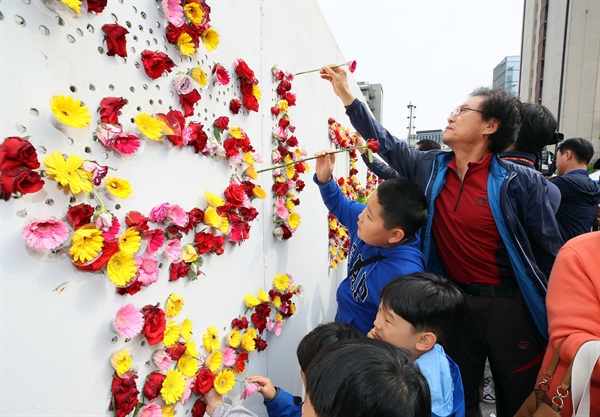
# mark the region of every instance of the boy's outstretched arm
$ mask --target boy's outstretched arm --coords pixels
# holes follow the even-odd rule
[[[259,386],[258,390],[263,396],[266,401],[272,400],[275,396],[277,391],[271,381],[268,377],[258,376],[247,376],[247,380],[253,383],[255,383]]]
[[[323,150],[315,153],[316,158],[317,157],[315,165],[315,171],[317,180],[321,184],[326,184],[331,180],[333,171],[335,164],[335,154],[331,154],[329,150]]]

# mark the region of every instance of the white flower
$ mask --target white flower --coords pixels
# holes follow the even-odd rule
[[[194,84],[193,80],[190,76],[183,74],[177,74],[174,78],[173,82],[176,90],[179,95],[184,95],[188,94],[194,90]]]

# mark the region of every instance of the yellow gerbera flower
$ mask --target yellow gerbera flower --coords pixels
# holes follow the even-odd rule
[[[274,279],[273,284],[274,288],[278,290],[279,291],[287,291],[290,285],[290,281],[288,275],[286,274],[278,274]]]
[[[184,392],[185,388],[185,380],[184,376],[180,370],[176,369],[170,369],[167,373],[162,385],[161,391],[161,395],[164,402],[168,405],[176,403],[180,399]]]
[[[163,136],[163,130],[162,126],[164,122],[155,118],[150,115],[144,113],[140,113],[135,117],[135,121],[136,125],[142,134],[150,139],[155,141],[162,140]]]
[[[295,209],[295,205],[293,201],[291,199],[287,199],[285,205],[286,207],[289,211],[293,211]]]
[[[244,298],[245,305],[250,309],[253,308],[257,306],[261,303],[257,297],[253,295],[246,295]]]
[[[207,49],[207,50],[212,51],[216,49],[218,47],[219,43],[219,33],[213,28],[209,28],[201,34],[201,37],[204,44]]]
[[[164,337],[162,342],[165,346],[169,347],[173,346],[178,339],[180,334],[180,329],[178,325],[173,321],[166,322],[166,327],[164,333]]]
[[[207,191],[205,191],[205,194],[207,201],[208,204],[213,207],[218,207],[222,206],[226,203],[225,202],[223,198],[217,195]]]
[[[207,76],[204,70],[200,67],[194,67],[191,71],[190,75],[194,81],[196,81],[202,88],[206,87],[208,80],[207,81]]]
[[[118,252],[110,258],[107,264],[107,274],[112,283],[120,287],[127,285],[135,276],[137,272],[137,266],[132,254],[128,254],[120,251]]]
[[[177,38],[177,44],[180,50],[184,55],[189,56],[193,56],[196,51],[193,41],[190,35],[184,32]]]
[[[219,230],[225,234],[229,229],[229,221],[225,214],[224,216],[219,215],[214,207],[208,207],[205,212],[204,217],[204,223]]]
[[[92,260],[98,257],[101,250],[102,250],[104,238],[102,236],[102,232],[94,227],[90,226],[83,226],[75,231],[72,238],[72,245],[69,251],[70,255],[72,255],[74,261],[84,263]]]
[[[257,333],[256,329],[252,327],[248,327],[246,330],[246,334],[248,334],[254,339],[258,338],[257,337]]]
[[[252,88],[252,93],[254,97],[258,100],[260,100],[261,96],[261,90],[259,86],[255,84],[254,84]]]
[[[168,298],[166,303],[166,307],[165,311],[168,316],[173,317],[177,316],[181,311],[183,307],[184,303],[183,297],[176,293],[172,293]]]
[[[254,164],[255,161],[251,153],[249,152],[245,152],[243,156],[243,162],[245,162],[247,164]]]
[[[88,126],[91,120],[91,114],[86,106],[82,105],[81,101],[75,99],[71,96],[59,95],[52,98],[51,107],[53,113],[57,118],[61,122],[68,126],[76,128],[82,128]]]
[[[289,104],[287,100],[281,99],[276,102],[276,106],[280,111],[286,113],[289,108]]]
[[[227,337],[228,341],[228,344],[233,348],[237,348],[240,344],[241,340],[241,336],[239,330],[234,330],[229,333]]]
[[[258,297],[257,297],[261,303],[268,302],[269,302],[270,298],[268,294],[262,289],[259,289],[258,293]]]
[[[261,199],[265,199],[267,196],[267,195],[265,191],[261,186],[257,185],[255,185],[253,189],[253,193],[257,198]]]
[[[296,306],[294,302],[291,302],[289,306],[290,310],[290,312],[292,315],[296,313]]]
[[[301,216],[296,212],[292,212],[288,217],[288,223],[291,229],[297,229],[299,226],[301,222]]]
[[[61,0],[62,3],[66,4],[66,5],[77,13],[80,13],[81,11],[82,0]]]
[[[246,333],[241,336],[241,344],[242,348],[246,350],[247,352],[251,352],[255,350],[255,339],[251,334],[247,333]]]
[[[215,350],[219,350],[220,346],[218,332],[215,326],[207,326],[207,332],[203,336],[203,345],[205,349],[209,352],[211,352]]]
[[[243,130],[241,128],[237,127],[230,127],[228,131],[231,136],[236,139],[240,139],[243,138],[244,134]]]
[[[185,346],[186,348],[184,354],[184,355],[193,357],[197,357],[198,353],[197,346],[195,342],[190,340],[191,341],[186,342]]]
[[[194,262],[198,257],[199,256],[194,245],[190,244],[187,244],[183,246],[182,251],[182,258],[183,262],[188,263]]]
[[[282,324],[284,323],[284,319],[282,315],[281,314],[277,314],[274,320],[274,321],[278,321],[282,323]]]
[[[293,164],[286,167],[286,172],[285,170],[286,176],[289,180],[290,179],[294,177],[296,170],[294,165]]]
[[[175,411],[173,406],[165,406],[167,405],[161,407],[161,409],[162,417],[175,417]]]
[[[69,186],[71,193],[76,194],[83,192],[87,194],[91,192],[93,184],[90,180],[91,174],[81,168],[84,161],[81,157],[73,155],[69,155],[66,160],[62,154],[58,152],[52,152],[51,155],[46,157],[43,162],[47,168],[46,174],[50,176],[54,176],[54,180],[58,182],[63,186]]]
[[[186,15],[191,22],[198,25],[201,24],[204,19],[204,11],[199,4],[195,3],[189,3],[184,6],[184,10]]]
[[[217,350],[215,350],[207,357],[205,361],[205,365],[214,373],[215,372],[221,368],[223,361],[223,357],[221,352]]]
[[[331,267],[336,270],[337,270],[337,261],[333,260],[331,262]]]
[[[110,359],[111,364],[119,376],[123,376],[131,367],[132,359],[127,351],[122,349],[114,353],[113,354]]]
[[[279,295],[276,295],[271,302],[276,308],[280,308],[281,306],[281,299]]]
[[[130,254],[134,254],[138,251],[141,246],[141,238],[140,234],[136,229],[132,228],[128,228],[123,234],[120,238],[118,245],[120,250],[124,253]]]
[[[199,366],[198,361],[195,357],[187,356],[182,356],[179,360],[177,365],[179,369],[185,376],[190,377],[194,376],[198,371]]]
[[[108,177],[106,180],[105,185],[108,192],[117,197],[122,198],[126,198],[133,193],[129,181],[122,179],[112,177]]]
[[[258,178],[258,174],[254,165],[255,164],[251,164],[246,169],[245,168],[244,175],[252,179],[256,179]]]
[[[192,335],[193,325],[191,321],[189,318],[185,318],[182,323],[181,326],[181,334],[182,338],[186,341],[188,341]]]
[[[235,376],[231,370],[226,369],[219,372],[216,377],[214,383],[215,390],[220,394],[223,395],[229,392],[233,387],[235,383]]]

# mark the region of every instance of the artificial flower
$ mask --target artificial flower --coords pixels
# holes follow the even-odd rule
[[[205,349],[209,352],[220,349],[220,344],[219,339],[218,332],[215,326],[207,326],[207,332],[203,336],[203,345]]]
[[[116,417],[126,417],[137,405],[139,392],[136,386],[136,380],[139,375],[129,372],[121,378],[116,372],[113,376],[111,387],[112,398],[111,405],[115,412]]]
[[[179,99],[181,106],[182,104],[183,112],[184,116],[187,117],[192,116],[194,112],[194,107],[195,103],[199,101],[201,97],[197,89],[193,89],[189,94],[183,94],[179,95]]]
[[[201,38],[205,46],[208,51],[213,51],[218,47],[219,43],[219,33],[213,28],[209,28],[201,33]]]
[[[244,333],[241,338],[241,347],[247,351],[247,352],[251,352],[255,350],[255,338],[252,334],[248,333]]]
[[[189,340],[192,334],[193,326],[191,320],[188,319],[190,318],[185,318],[182,323],[181,326],[181,336],[185,341]],[[197,355],[193,355],[191,356],[195,356]],[[191,340],[190,342],[187,343],[191,343]]]
[[[69,230],[66,224],[59,220],[49,218],[47,219],[38,219],[33,221],[24,227],[22,234],[25,241],[29,246],[35,249],[42,249],[53,250],[57,248],[65,242],[69,234]]]
[[[260,199],[264,199],[267,197],[266,192],[263,188],[256,184],[252,190],[252,191],[255,196]]]
[[[88,126],[91,120],[91,115],[87,107],[83,105],[80,100],[75,99],[71,96],[58,95],[53,97],[51,104],[51,108],[53,113],[60,122],[68,126],[76,128],[82,128]]]
[[[176,42],[181,52],[182,53],[187,56],[191,56],[195,54],[196,48],[193,41],[191,36],[187,33],[183,32],[178,38]]]
[[[223,395],[229,392],[233,387],[235,383],[235,377],[232,371],[228,370],[222,370],[216,375],[214,383],[214,388],[219,394]]]
[[[216,77],[219,83],[223,85],[228,85],[230,81],[230,76],[228,72],[222,65],[217,63],[218,64],[215,64],[212,70],[212,74]]]
[[[126,40],[125,35],[130,32],[125,28],[116,23],[112,24],[106,24],[102,26],[102,30],[106,33],[105,39],[107,47],[107,55],[112,56],[117,55],[123,57],[127,57]],[[118,123],[116,122],[106,122],[109,123]]]
[[[179,258],[181,254],[182,250],[182,245],[180,240],[176,239],[172,239],[167,242],[163,254],[170,262],[173,262]]]
[[[122,336],[126,338],[132,338],[138,335],[142,330],[144,323],[143,315],[137,307],[130,303],[120,307],[115,316],[114,323],[117,332]]]
[[[181,404],[185,404],[189,398],[191,394],[192,390],[192,388],[195,382],[195,378],[192,377],[196,374],[191,377],[186,379],[185,382],[185,388],[181,398],[180,399]]]
[[[246,363],[247,359],[248,361],[248,352],[241,352],[237,357],[234,365],[234,369],[236,373],[240,374],[244,372],[245,371]]]
[[[82,169],[89,174],[89,179],[92,183],[94,185],[98,186],[107,174],[108,170],[108,166],[103,166],[94,161],[85,160],[82,164]]]
[[[72,245],[69,251],[70,255],[72,255],[75,262],[85,263],[92,260],[98,256],[103,247],[103,243],[104,239],[100,230],[93,227],[81,227],[74,232],[72,239]]]
[[[241,102],[237,99],[231,99],[230,102],[229,107],[231,112],[236,115],[238,114],[240,109],[241,109]]]
[[[195,357],[188,356],[184,356],[179,359],[178,364],[178,368],[185,376],[190,377],[195,376],[199,368],[198,361]]]
[[[155,79],[159,78],[164,72],[164,71],[171,72],[172,67],[175,65],[173,61],[165,53],[161,52],[157,52],[146,50],[141,53],[142,62],[145,71],[150,78]]]
[[[185,343],[185,348],[184,355],[193,357],[197,357],[199,353],[198,352],[196,344],[194,341],[190,340]]]
[[[163,416],[161,408],[156,402],[150,402],[150,403],[146,405],[141,408],[140,409],[137,414],[138,417],[161,417]]]
[[[152,357],[152,359],[156,367],[162,372],[166,371],[169,367],[171,364],[172,360],[170,356],[166,353],[166,351],[161,349],[156,351],[155,352]]]
[[[219,215],[217,211],[214,207],[208,207],[205,212],[204,219],[204,223],[211,227],[213,227],[219,230],[225,234],[229,229],[229,223],[228,219],[226,215]]]
[[[179,294],[171,293],[167,300],[166,307],[165,311],[166,311],[167,316],[174,317],[178,315],[181,311],[183,307],[184,303],[184,299]]]
[[[165,378],[162,384],[161,393],[162,398],[164,402],[168,405],[176,403],[179,400],[183,393],[185,388],[185,380],[183,375],[180,370],[174,369],[170,369],[167,373]]]
[[[126,286],[128,284],[135,278],[137,270],[136,263],[134,260],[132,255],[124,252],[118,252],[111,257],[107,264],[107,274],[109,279],[116,285],[120,287]]]
[[[252,395],[253,394],[258,391],[258,385],[255,383],[247,383],[245,388],[241,395],[240,399],[245,399]]]
[[[141,246],[141,237],[138,231],[134,228],[128,228],[119,239],[119,248],[121,252],[132,255],[138,251]]]
[[[91,175],[82,168],[83,162],[83,158],[73,155],[69,155],[66,160],[63,155],[57,152],[52,152],[51,155],[46,157],[43,162],[47,167],[46,174],[54,176],[54,180],[58,182],[63,186],[69,186],[71,193],[76,194],[83,192],[87,194],[91,191],[93,185],[89,178]]]
[[[207,357],[205,361],[205,365],[213,372],[215,372],[219,369],[221,368],[223,361],[223,357],[221,352],[217,350],[215,350]]]
[[[130,356],[126,350],[120,350],[112,354],[110,361],[113,368],[114,368],[118,375],[122,377],[131,367],[132,360]]]
[[[261,303],[265,303],[270,301],[270,297],[269,296],[263,289],[259,289],[258,293],[258,297],[257,297]]]
[[[179,227],[185,227],[188,222],[188,215],[186,211],[180,206],[176,204],[169,204],[167,208],[166,215],[166,220],[175,225]]]
[[[15,137],[7,137],[0,144],[0,171],[3,171],[19,167],[24,167],[30,169],[36,169],[40,167],[37,152],[35,148],[27,138]]]
[[[150,257],[134,257],[137,269],[137,279],[144,285],[149,285],[157,281],[159,274],[158,261]]]
[[[103,12],[107,5],[108,0],[87,0],[87,11],[88,13],[92,13],[99,14]]]
[[[224,205],[225,203],[224,199],[215,194],[212,193],[208,191],[205,191],[205,194],[207,201],[208,204],[213,207],[220,207]]]
[[[166,322],[166,327],[164,333],[163,344],[168,347],[172,346],[176,342],[179,337],[180,333],[180,329],[178,325],[173,321]]]

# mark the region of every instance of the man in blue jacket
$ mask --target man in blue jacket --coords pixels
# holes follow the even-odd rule
[[[353,127],[365,138],[378,139],[380,146],[378,155],[402,176],[417,183],[425,193],[429,204],[427,225],[421,230],[423,250],[430,272],[448,276],[467,293],[468,315],[462,325],[446,338],[444,343],[447,353],[460,366],[465,392],[466,416],[481,416],[479,388],[482,380],[486,357],[490,360],[496,391],[497,417],[512,417],[534,386],[548,336],[545,297],[548,276],[562,241],[549,199],[547,182],[539,173],[521,166],[500,160],[497,155],[516,139],[520,125],[520,103],[518,98],[502,90],[482,88],[476,90],[450,114],[442,140],[453,152],[436,151],[422,152],[409,149],[406,143],[395,138],[374,119],[364,104],[357,100],[349,89],[346,72],[340,68],[323,67],[321,77],[331,82],[335,93],[342,100]]]

